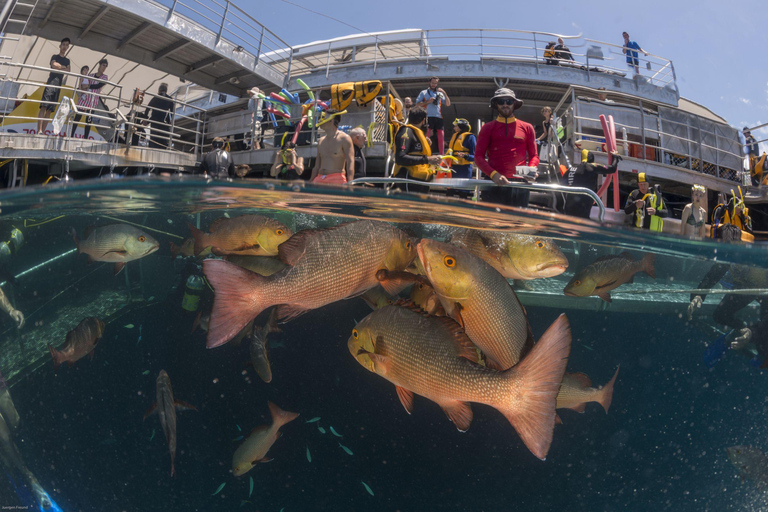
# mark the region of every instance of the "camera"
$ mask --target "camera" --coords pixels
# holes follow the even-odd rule
[[[434,105],[439,106],[440,100],[440,96],[439,94],[434,97],[433,102]]]

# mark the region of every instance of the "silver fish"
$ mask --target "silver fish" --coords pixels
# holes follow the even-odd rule
[[[115,262],[114,272],[116,274],[120,272],[127,262],[139,259],[156,251],[159,247],[159,243],[151,236],[142,230],[127,224],[113,224],[103,226],[87,228],[84,234],[84,239],[80,240],[72,227],[71,233],[79,254],[86,253],[90,261]]]

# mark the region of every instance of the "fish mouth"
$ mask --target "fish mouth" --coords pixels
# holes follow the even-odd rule
[[[431,266],[425,255],[424,250],[424,241],[420,241],[416,246],[416,250],[419,258],[425,270],[428,274],[431,273]]]
[[[565,290],[563,291],[564,295],[572,297],[578,297],[578,295],[577,295],[571,291]]]
[[[556,261],[558,262],[549,262],[537,264],[535,268],[539,277],[554,277],[563,273],[567,270],[568,266],[568,262]]]

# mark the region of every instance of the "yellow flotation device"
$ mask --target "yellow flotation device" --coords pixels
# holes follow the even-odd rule
[[[656,209],[663,207],[663,198],[655,193],[646,193],[642,199],[644,202],[649,201],[649,207]],[[649,230],[654,231],[661,232],[663,228],[663,219],[656,215],[652,215],[650,221]],[[642,229],[645,215],[645,208],[638,208],[635,213],[636,213],[635,226]]]
[[[428,181],[432,178],[436,171],[430,164],[422,164],[411,166],[404,166],[397,164],[393,170],[393,177],[398,175],[401,169],[405,169],[409,177],[423,181]],[[431,147],[427,139],[421,130],[412,125],[404,124],[399,129],[406,129],[410,128],[419,140],[422,146],[422,151],[419,153],[411,153],[415,156],[419,155],[426,156],[432,156]],[[394,137],[392,143],[394,146]]]
[[[455,156],[456,153],[461,152],[465,152],[463,144],[467,136],[471,135],[471,132],[464,132],[460,133],[454,133],[449,144],[449,155]],[[456,165],[468,165],[473,163],[461,157],[456,157]]]
[[[757,158],[755,163],[751,170],[752,177],[755,178],[756,183],[764,184],[768,181],[768,177],[765,173],[766,165],[766,159],[768,156],[768,154],[764,153],[758,158]]]
[[[331,108],[337,110],[345,110],[350,104],[354,98],[359,106],[364,107],[376,98],[382,88],[382,83],[378,80],[370,80],[372,81],[354,82],[349,82],[331,85]]]

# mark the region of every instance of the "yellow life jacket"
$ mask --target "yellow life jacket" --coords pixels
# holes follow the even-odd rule
[[[647,193],[642,199],[644,202],[649,199],[649,207],[655,209],[663,207],[663,199],[655,193]],[[661,232],[663,228],[663,219],[656,215],[651,216],[649,230],[654,231]],[[645,215],[645,207],[641,208],[638,208],[635,213],[635,226],[639,228],[643,227]]]
[[[462,133],[454,133],[449,144],[449,154],[456,157],[457,159],[456,165],[468,165],[472,163],[472,162],[460,157],[456,156],[456,153],[461,152],[466,152],[463,145],[464,141],[472,132],[464,132]]]
[[[762,156],[757,159],[752,169],[752,176],[755,177],[759,184],[761,182],[765,174],[766,160],[767,154],[763,152]]]
[[[433,166],[426,164],[422,164],[411,166],[404,166],[397,164],[393,173],[393,177],[398,175],[401,169],[406,169],[408,177],[423,181],[428,181],[432,178],[436,171]],[[419,140],[422,146],[422,151],[419,153],[408,153],[412,155],[432,156],[431,147],[427,139],[421,130],[411,125],[406,124],[401,127],[400,130],[410,128]]]
[[[405,119],[403,113],[403,102],[390,94],[389,99],[390,103],[388,115],[388,123],[400,125],[404,123]],[[380,103],[384,106],[386,106],[387,96],[382,96],[377,98]]]
[[[363,107],[375,100],[382,88],[382,83],[378,80],[370,80],[372,81],[356,82],[354,83],[355,99],[359,106]]]
[[[553,43],[548,43],[547,47],[545,49],[543,54],[544,58],[554,58],[555,56],[555,49],[554,51],[555,44]]]

